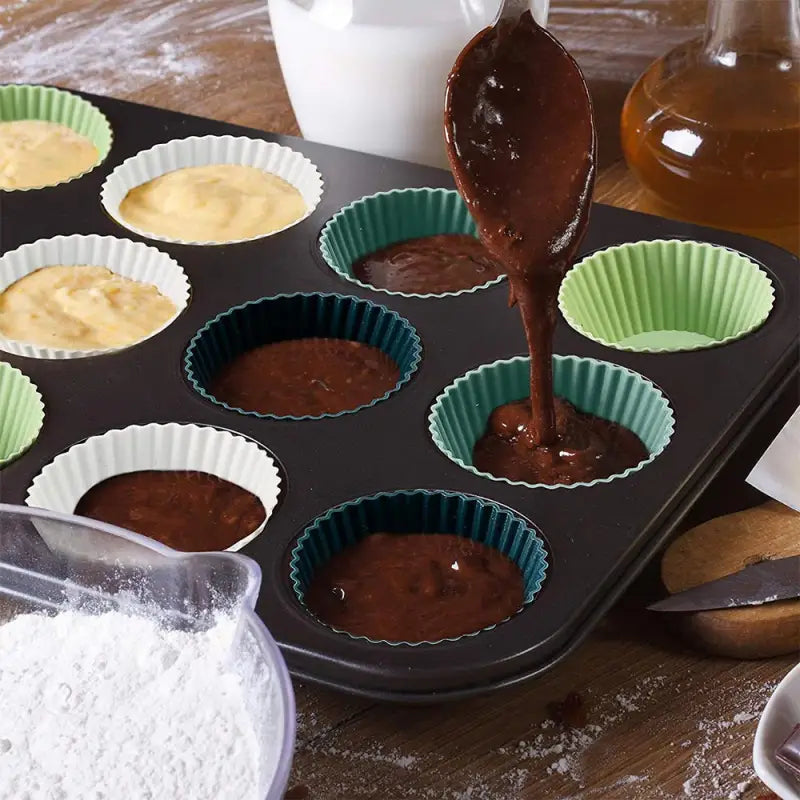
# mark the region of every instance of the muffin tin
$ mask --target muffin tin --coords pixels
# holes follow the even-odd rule
[[[362,287],[335,274],[319,253],[318,238],[323,225],[344,206],[372,193],[407,187],[453,187],[445,172],[111,99],[87,96],[110,120],[115,142],[105,163],[79,179],[51,188],[0,196],[3,251],[46,237],[78,233],[137,238],[105,213],[100,202],[101,184],[115,167],[134,154],[170,139],[213,134],[255,137],[284,144],[308,157],[321,172],[325,187],[315,212],[288,230],[260,240],[210,248],[144,240],[172,256],[185,269],[193,290],[190,305],[166,330],[122,352],[68,361],[2,356],[36,383],[47,409],[42,432],[30,449],[0,472],[0,500],[23,504],[34,477],[56,456],[87,437],[132,425],[174,422],[208,425],[241,433],[264,446],[277,459],[283,480],[280,500],[263,533],[242,549],[260,564],[264,577],[257,610],[276,638],[295,677],[361,695],[401,702],[429,702],[472,695],[529,678],[556,664],[583,639],[687,513],[693,503],[797,371],[800,265],[795,257],[766,242],[597,205],[581,255],[624,242],[678,238],[716,243],[745,253],[769,273],[775,289],[775,305],[763,327],[722,347],[675,353],[642,353],[611,349],[582,336],[560,320],[554,352],[615,363],[643,375],[663,391],[676,417],[671,441],[651,463],[621,479],[568,490],[516,486],[468,472],[437,449],[428,430],[428,416],[437,397],[460,376],[482,365],[527,354],[518,311],[508,309],[506,283],[442,298],[403,297]],[[333,631],[312,618],[297,599],[290,576],[290,562],[299,538],[316,520],[347,501],[384,492],[419,489],[440,490],[492,500],[529,521],[546,544],[548,569],[541,591],[523,611],[492,629],[452,641],[411,646],[374,643]],[[356,296],[386,307],[410,322],[421,340],[422,358],[408,382],[385,399],[358,411],[320,419],[272,419],[239,413],[206,400],[192,386],[183,372],[186,349],[198,330],[233,306],[276,295],[315,292]]]

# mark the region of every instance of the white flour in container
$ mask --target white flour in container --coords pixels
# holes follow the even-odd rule
[[[234,620],[221,620],[207,632],[193,633],[162,629],[153,621],[116,612],[93,616],[68,611],[53,617],[32,614],[20,615],[0,627],[0,800],[163,800],[174,797],[195,800],[258,800],[259,750],[253,723],[246,706],[246,688],[228,660],[235,629]]]

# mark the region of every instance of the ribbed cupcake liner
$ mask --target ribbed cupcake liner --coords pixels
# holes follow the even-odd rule
[[[620,350],[655,353],[701,349],[734,341],[754,331],[766,321],[774,304],[774,289],[768,274],[744,254],[719,246],[686,240],[653,240],[625,244],[596,252],[583,259],[565,277],[560,290],[559,305],[568,323],[581,334],[603,345]]]
[[[196,332],[187,349],[184,364],[187,378],[196,391],[206,399],[229,410],[264,418],[300,420],[334,417],[359,411],[387,398],[408,382],[420,362],[422,349],[419,337],[411,324],[395,312],[366,300],[337,294],[297,293],[262,298],[232,308],[220,314]],[[368,404],[334,414],[324,414],[316,416],[281,416],[236,408],[214,397],[210,389],[210,383],[221,368],[242,353],[265,344],[279,341],[314,337],[346,339],[367,344],[380,349],[398,365],[401,378],[392,390]]]
[[[98,150],[98,159],[90,169],[53,185],[59,185],[69,182],[85,175],[105,160],[111,148],[113,136],[108,120],[94,105],[72,93],[50,87],[34,85],[14,84],[0,87],[0,122],[7,122],[25,120],[39,120],[62,124],[90,140]],[[44,188],[44,186],[15,189],[0,189],[0,191],[27,191]]]
[[[44,407],[41,396],[37,388],[28,377],[8,363],[0,362],[0,468],[22,455],[37,439],[44,421]]]
[[[299,537],[292,551],[290,562],[290,578],[296,597],[305,606],[305,594],[317,570],[339,552],[376,532],[399,533],[438,533],[453,534],[474,540],[498,550],[512,560],[522,572],[524,587],[523,610],[533,602],[544,582],[548,565],[545,544],[535,527],[509,509],[485,499],[447,491],[404,490],[376,494],[347,502],[333,508],[312,522]],[[431,642],[393,642],[354,635],[328,625],[333,630],[352,638],[393,645],[437,644],[477,635],[483,631],[493,629],[495,625],[460,636]]]
[[[461,376],[438,396],[429,415],[429,430],[435,444],[446,456],[463,468],[479,476],[529,488],[568,489],[604,483],[635,473],[654,460],[668,445],[674,429],[674,414],[666,398],[659,388],[639,374],[620,366],[594,359],[554,355],[553,362],[555,395],[566,399],[579,410],[619,424],[629,429],[639,437],[649,452],[649,458],[619,474],[588,482],[577,482],[573,484],[533,484],[522,481],[514,481],[477,470],[473,464],[474,443],[485,433],[489,416],[496,407],[528,397],[530,393],[530,358],[517,357],[481,366]]]
[[[462,234],[477,236],[477,228],[458,192],[452,190],[425,188],[412,188],[379,193],[364,197],[344,207],[331,218],[322,230],[319,243],[321,253],[327,264],[341,277],[363,288],[384,292],[388,294],[416,298],[450,297],[479,290],[500,282],[501,276],[469,289],[439,293],[411,293],[388,290],[361,281],[353,273],[353,264],[364,256],[395,243],[438,234]]]
[[[123,347],[85,350],[56,348],[0,337],[0,349],[18,355],[43,359],[68,359],[92,356],[126,349],[154,336],[173,322],[189,303],[190,285],[185,272],[169,255],[145,244],[108,236],[78,234],[38,240],[6,253],[0,258],[0,292],[5,291],[10,285],[38,269],[58,265],[68,266],[75,265],[102,266],[123,277],[154,286],[177,306],[175,314],[165,323],[140,340]]]
[[[323,182],[317,167],[302,154],[273,142],[227,135],[195,137],[171,141],[157,145],[126,160],[108,176],[101,190],[101,201],[104,208],[117,223],[146,238],[182,244],[201,245],[222,245],[272,236],[297,224],[312,214],[321,199],[323,188]],[[253,167],[282,178],[299,191],[306,205],[306,212],[302,217],[281,229],[257,236],[225,242],[209,241],[191,241],[175,239],[137,228],[121,217],[119,206],[129,191],[162,175],[182,168],[213,165],[234,164]]]
[[[183,470],[207,473],[228,481],[256,495],[264,507],[266,519],[258,528],[227,549],[233,552],[240,549],[262,532],[277,504],[280,492],[280,477],[276,463],[269,454],[252,440],[214,427],[173,423],[152,423],[112,430],[74,445],[46,465],[33,481],[26,495],[26,505],[63,513],[72,514],[83,495],[95,485],[113,476],[142,470]]]

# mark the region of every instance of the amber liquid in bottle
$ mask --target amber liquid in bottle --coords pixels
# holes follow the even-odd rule
[[[622,113],[622,144],[629,167],[649,190],[650,210],[663,215],[762,236],[797,252],[800,248],[800,62],[783,48],[757,47],[709,46],[709,39],[682,45],[654,63],[631,90]],[[756,0],[771,3],[783,0]]]

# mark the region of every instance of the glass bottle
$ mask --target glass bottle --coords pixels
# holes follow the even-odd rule
[[[800,252],[800,0],[709,0],[705,37],[679,46],[652,64],[632,87],[622,111],[621,138],[628,165],[649,192],[648,209],[664,215],[761,236]]]

